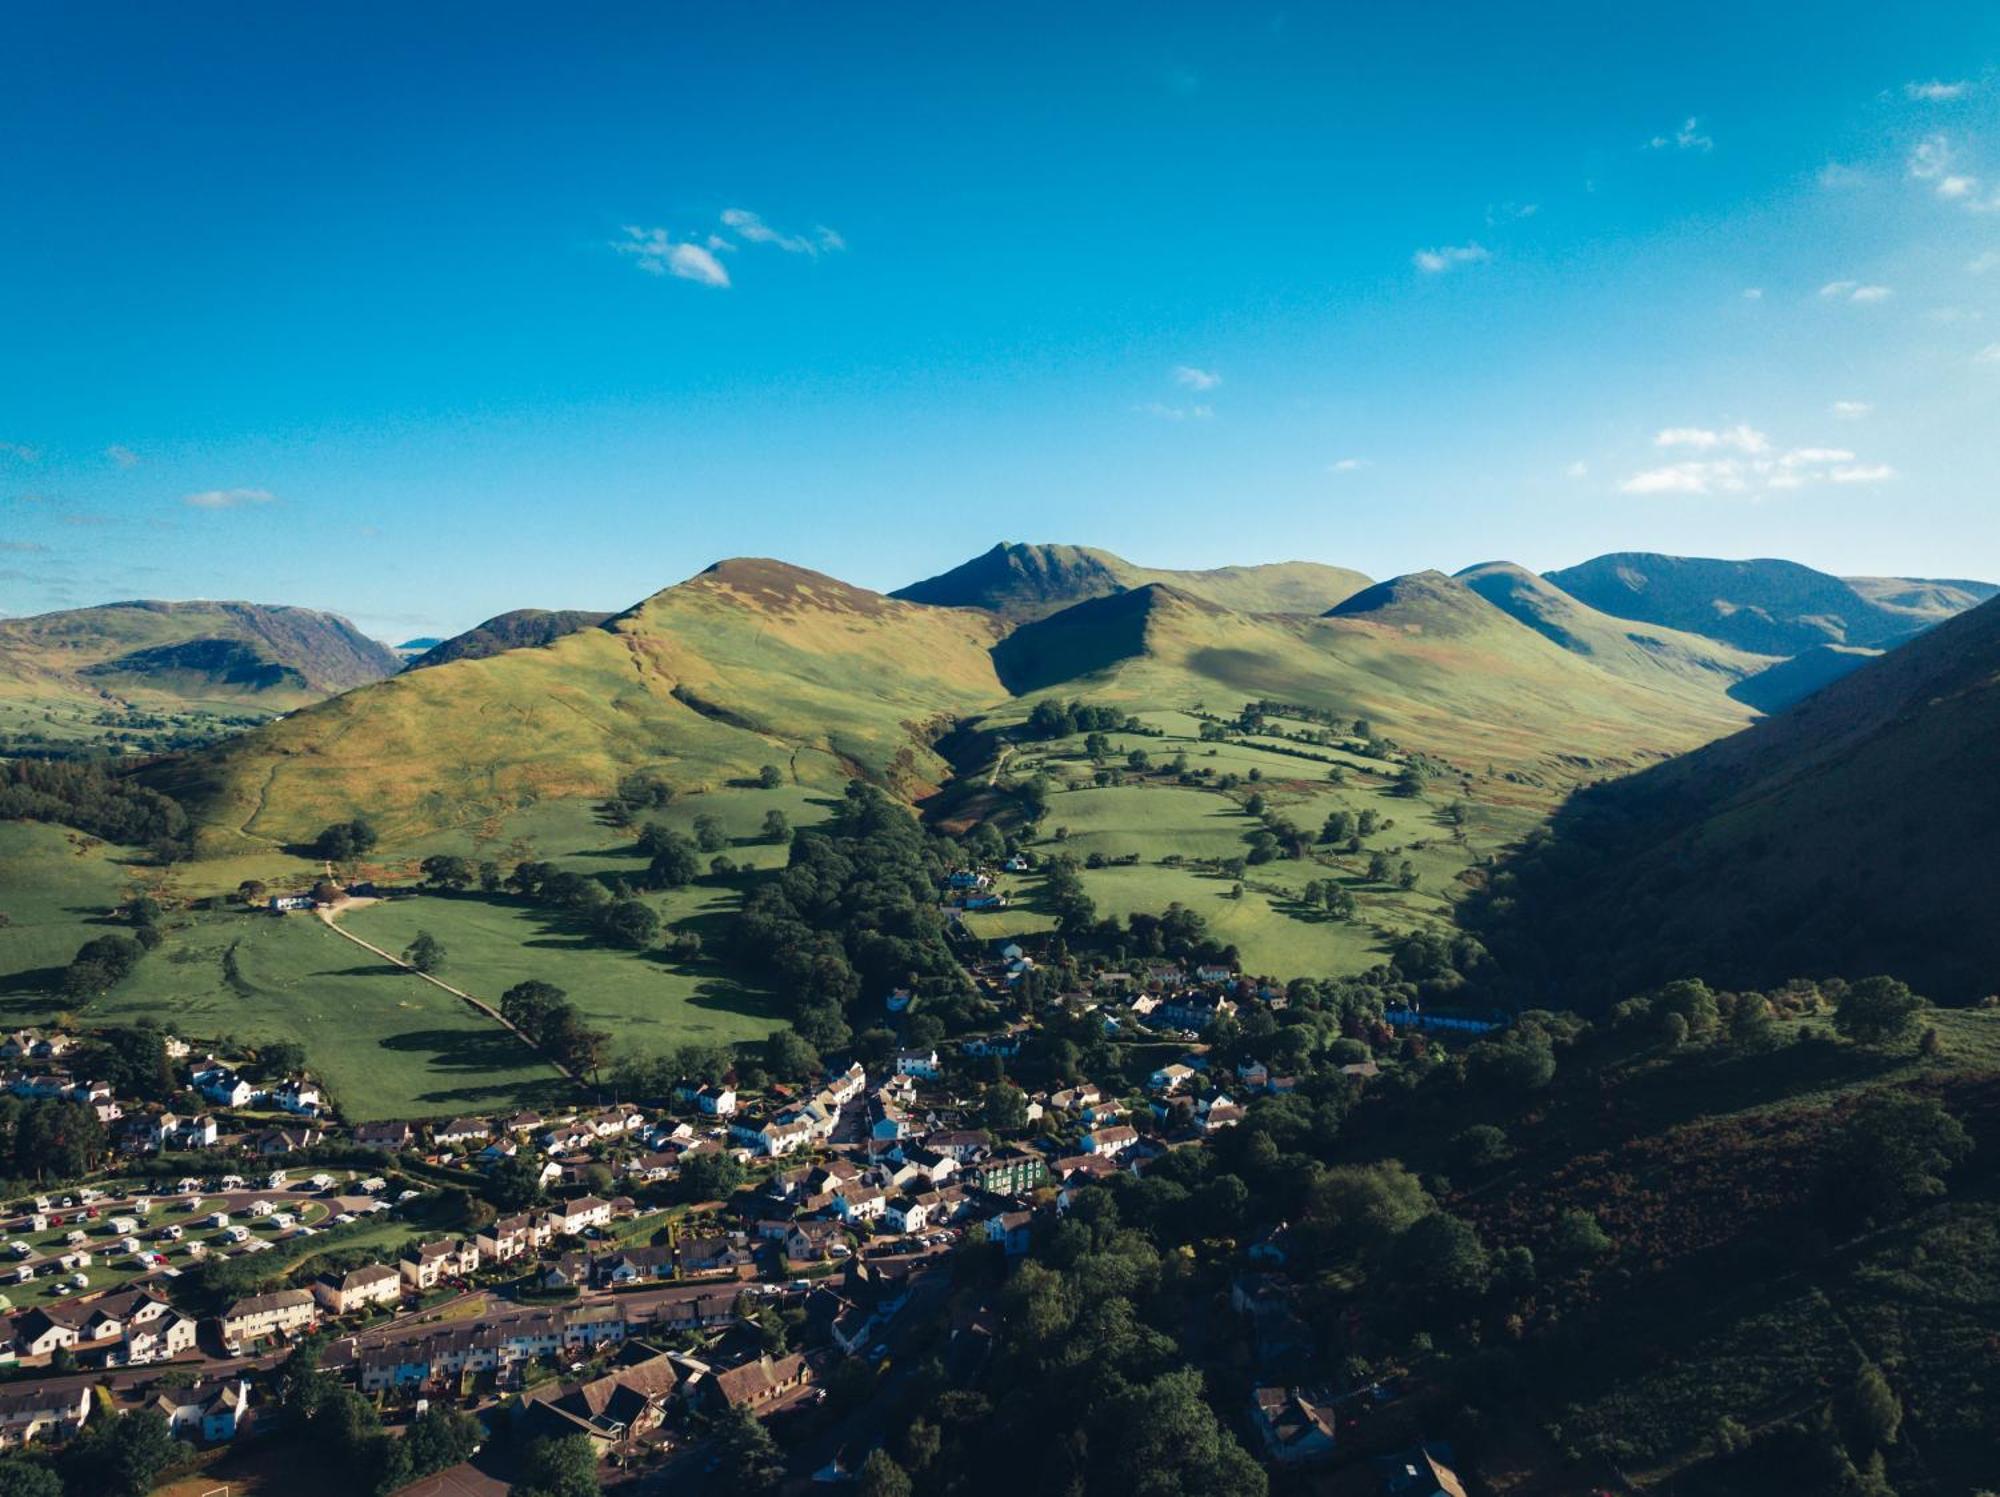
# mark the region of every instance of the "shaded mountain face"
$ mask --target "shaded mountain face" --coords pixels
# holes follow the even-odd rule
[[[1993,991],[2000,968],[2000,866],[1990,852],[2000,832],[2000,754],[1991,726],[2000,716],[2000,599],[1948,620],[1751,728],[1644,773],[1581,792],[1558,818],[1550,845],[1525,856],[1495,883],[1494,934],[1515,959],[1572,998],[1605,1002],[1686,974],[1733,986],[1768,986],[1796,976],[1895,974],[1937,1000],[1965,1001]]]
[[[161,697],[268,693],[307,700],[382,679],[398,667],[394,653],[337,615],[301,608],[240,603],[134,601],[0,621],[0,692],[22,696],[111,691]]]
[[[1292,562],[1186,571],[1144,568],[1103,550],[1065,545],[1002,543],[956,568],[891,593],[898,599],[938,606],[979,608],[1016,623],[1039,619],[1086,600],[1160,584],[1229,609],[1253,613],[1318,614],[1369,583],[1363,574],[1315,563]]]
[[[1753,653],[1787,657],[1821,644],[1884,648],[1920,627],[1926,620],[1868,598],[1843,579],[1791,562],[1767,559],[1740,561],[1665,556],[1652,553],[1615,553],[1546,574],[1548,580],[1582,602],[1615,617],[1662,625],[1715,639]]]
[[[1882,577],[1851,577],[1843,579],[1860,594],[1881,607],[1910,615],[1915,621],[1925,623],[1938,622],[2000,595],[2000,585],[1965,579],[1929,579]]]
[[[1880,650],[1825,644],[1814,646],[1789,659],[1777,661],[1756,674],[1735,682],[1729,689],[1729,696],[1766,714],[1782,711],[1883,654]]]
[[[409,670],[431,667],[462,659],[481,659],[512,649],[543,646],[578,630],[600,626],[611,617],[611,613],[574,610],[546,610],[529,608],[510,611],[489,619],[462,634],[434,643],[405,666]]]

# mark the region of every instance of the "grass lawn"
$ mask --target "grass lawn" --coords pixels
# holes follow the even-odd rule
[[[503,991],[518,982],[535,977],[561,986],[593,1025],[612,1033],[612,1056],[632,1052],[651,1056],[690,1041],[733,1043],[761,1038],[780,1025],[781,1013],[774,997],[743,985],[721,965],[707,958],[685,965],[669,962],[661,952],[639,953],[615,948],[536,907],[505,896],[464,895],[396,898],[355,910],[343,917],[343,926],[385,950],[401,951],[424,929],[442,943],[448,956],[438,976],[496,1005]],[[710,950],[722,947],[726,917],[739,900],[734,887],[703,884],[647,897],[670,926],[698,930]]]

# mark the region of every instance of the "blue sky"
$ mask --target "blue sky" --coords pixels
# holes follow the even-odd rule
[[[1663,8],[1384,6],[642,6],[42,7],[12,16],[0,104],[0,611],[19,613],[130,596],[238,597],[339,608],[385,638],[454,630],[515,605],[620,607],[727,554],[773,554],[884,589],[944,568],[1000,539],[1078,541],[1168,567],[1308,557],[1386,574],[1504,557],[1544,569],[1617,548],[1792,557],[1837,571],[2000,576],[2000,7],[1960,5]]]

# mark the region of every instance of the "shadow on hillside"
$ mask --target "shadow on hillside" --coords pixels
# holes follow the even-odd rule
[[[388,962],[375,962],[345,968],[321,970],[310,975],[317,977],[372,977],[404,975],[405,969]]]
[[[378,1042],[383,1049],[403,1053],[426,1054],[433,1068],[471,1072],[489,1072],[533,1063],[536,1058],[512,1033],[496,1028],[475,1029],[432,1029],[414,1030],[384,1038]]]

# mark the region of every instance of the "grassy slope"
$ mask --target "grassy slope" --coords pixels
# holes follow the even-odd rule
[[[985,617],[902,604],[779,563],[731,562],[656,595],[602,630],[584,630],[542,649],[454,663],[387,680],[323,704],[174,769],[162,780],[206,821],[205,852],[239,851],[304,839],[330,820],[366,812],[394,844],[444,829],[478,824],[541,800],[604,795],[630,768],[654,768],[682,786],[718,786],[775,762],[798,784],[831,789],[859,769],[918,785],[944,771],[924,745],[934,719],[986,704],[1001,694],[986,651],[994,626]]]
[[[1872,1054],[1828,1039],[1824,1018],[1793,1019],[1779,1026],[1787,1045],[1759,1056],[1700,1050],[1640,1057],[1619,1072],[1613,1091],[1592,1083],[1542,1104],[1507,1131],[1518,1156],[1498,1171],[1468,1177],[1450,1208],[1477,1222],[1490,1245],[1543,1246],[1543,1233],[1566,1208],[1595,1213],[1617,1242],[1616,1257],[1600,1268],[1605,1317],[1586,1334],[1591,1357],[1557,1369],[1533,1391],[1563,1446],[1618,1448],[1621,1469],[1648,1491],[1742,1492],[1741,1475],[1710,1459],[1705,1441],[1725,1414],[1755,1430],[1811,1409],[1846,1387],[1865,1360],[1884,1367],[1905,1403],[1921,1450],[1906,1444],[1894,1458],[1897,1486],[1921,1473],[1953,1492],[1990,1454],[1991,1307],[2000,1288],[2000,1204],[1993,1187],[1994,1076],[2000,1075],[2000,1013],[1942,1010],[1929,1016],[1943,1042],[1941,1059]],[[1914,1085],[1943,1092],[1980,1142],[1955,1179],[1951,1200],[1830,1254],[1751,1252],[1746,1243],[1784,1239],[1811,1217],[1805,1207],[1831,1126],[1863,1091]],[[1553,1450],[1540,1452],[1522,1491],[1576,1491],[1588,1467],[1565,1474]],[[1416,1168],[1454,1168],[1445,1139],[1402,1139],[1394,1145]]]
[[[1367,576],[1349,569],[1302,561],[1181,571],[1138,566],[1105,550],[1067,545],[1003,543],[954,569],[896,591],[893,596],[931,605],[983,608],[1015,623],[1041,618],[1080,602],[1156,584],[1168,585],[1223,607],[1242,612],[1319,613],[1369,584]]]
[[[1714,706],[1714,697],[1776,663],[1772,657],[1754,655],[1693,633],[1612,617],[1568,595],[1552,583],[1510,562],[1491,562],[1455,573],[1457,579],[1518,621],[1613,674],[1671,693],[1688,695]]]
[[[1897,972],[1935,997],[1965,999],[1991,992],[2000,963],[2000,927],[1991,919],[2000,891],[1991,850],[2000,821],[1992,726],[2000,706],[2000,605],[1989,602],[1855,671],[1788,711],[1680,760],[1581,797],[1558,823],[1558,847],[1598,848],[1597,856],[1553,865],[1561,874],[1537,903],[1552,914],[1536,932],[1535,946],[1555,957],[1575,956],[1573,975],[1604,996],[1619,996],[1662,978],[1700,971],[1727,983],[1774,982],[1798,974]]]
[[[79,1017],[86,1024],[129,1024],[149,1016],[192,1038],[296,1039],[351,1118],[450,1112],[535,1099],[560,1088],[560,1079],[505,1032],[441,990],[391,970],[308,917],[186,912],[168,921],[165,941],[120,988],[91,1004]],[[0,933],[0,1010],[8,1024],[44,1022],[61,1012],[60,970],[82,942],[109,929],[99,915],[139,882],[105,844],[83,845],[53,827],[0,824],[0,857],[13,867],[33,863],[43,876],[0,895],[9,923]],[[237,980],[225,972],[224,953],[236,951]]]
[[[995,718],[1022,718],[1040,695],[1083,696],[1145,708],[1183,707],[1198,702],[1225,713],[1256,697],[1308,703],[1364,719],[1398,742],[1470,767],[1487,765],[1569,780],[1684,750],[1741,724],[1743,710],[1723,700],[1710,707],[1619,679],[1544,639],[1448,578],[1429,574],[1368,589],[1325,618],[1253,618],[1226,612],[1170,589],[1152,588],[1083,606],[1094,613],[1084,624],[1060,615],[1015,633],[1000,653],[1003,666],[1032,689]],[[1062,679],[1061,659],[1068,655],[1092,668],[1081,678]]]

